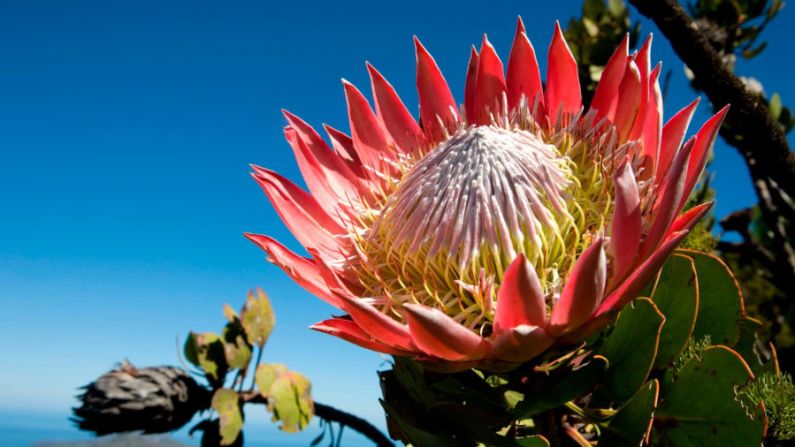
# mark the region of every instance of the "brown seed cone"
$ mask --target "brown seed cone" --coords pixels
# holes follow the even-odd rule
[[[175,430],[186,424],[196,412],[208,408],[211,396],[209,390],[201,386],[183,369],[169,366],[140,368],[136,368],[125,360],[118,368],[104,374],[95,381],[81,388],[83,392],[77,397],[81,402],[80,406],[73,409],[73,420],[81,430],[91,431],[98,435],[135,431],[146,433],[163,433]]]

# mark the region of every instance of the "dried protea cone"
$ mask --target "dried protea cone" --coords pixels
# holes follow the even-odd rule
[[[188,422],[196,412],[209,407],[210,395],[209,391],[201,386],[183,369],[169,366],[136,368],[126,361],[118,368],[102,375],[95,381],[83,387],[83,392],[79,397],[82,405],[73,409],[75,421],[82,430],[91,431],[99,435],[135,431],[141,431],[145,433],[164,433],[178,429]]]

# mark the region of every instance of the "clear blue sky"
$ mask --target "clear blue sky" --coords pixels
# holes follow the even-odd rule
[[[175,340],[191,330],[220,330],[223,302],[239,306],[249,288],[262,285],[272,296],[278,324],[265,360],[283,362],[313,379],[315,397],[382,424],[375,370],[384,364],[379,356],[305,328],[329,315],[332,309],[294,285],[240,234],[245,231],[267,233],[298,248],[248,174],[248,162],[273,168],[300,182],[298,171],[282,135],[282,106],[318,126],[324,121],[347,131],[341,77],[345,77],[369,92],[364,61],[370,61],[393,83],[411,109],[416,109],[412,35],[417,34],[440,63],[460,102],[469,48],[485,31],[506,60],[517,14],[522,14],[538,53],[545,54],[555,19],[566,20],[579,11],[580,1],[536,2],[365,2],[57,1],[0,0],[0,326],[5,340],[0,345],[0,410],[66,414],[76,388],[126,357],[138,365],[177,363]],[[793,7],[788,7],[769,29],[769,49],[755,61],[741,65],[739,71],[757,76],[769,90],[782,91],[785,103],[795,104],[792,74]],[[716,158],[719,215],[754,202],[745,169],[732,149],[720,146]],[[695,96],[683,80],[681,66],[658,33],[653,55],[675,71],[666,106],[667,117]],[[694,122],[700,123],[707,117],[704,106]],[[644,33],[654,29],[645,22]]]

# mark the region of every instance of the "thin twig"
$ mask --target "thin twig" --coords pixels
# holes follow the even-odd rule
[[[251,386],[250,384],[249,392],[253,392],[256,384],[256,371],[261,362],[262,357],[264,349],[261,345],[258,349],[258,351],[255,363],[252,369],[253,372],[252,377]],[[242,384],[241,389],[242,391]]]

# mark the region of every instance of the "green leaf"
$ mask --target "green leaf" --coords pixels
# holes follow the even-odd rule
[[[478,439],[478,446],[501,447],[549,447],[550,445],[549,441],[542,435],[536,435],[518,439],[505,437],[496,434],[484,439]],[[461,446],[460,441],[457,445]]]
[[[200,334],[191,332],[186,341],[184,348],[185,357],[193,364],[202,369],[208,378],[212,381],[216,383],[222,382],[228,369],[224,345],[222,341],[217,334],[209,332]]]
[[[652,300],[665,317],[665,324],[663,325],[654,366],[658,369],[668,367],[684,348],[694,329],[698,310],[698,279],[696,275],[695,265],[691,257],[680,254],[673,254],[665,264],[660,274],[652,296]]]
[[[281,429],[288,432],[294,432],[299,431],[306,427],[313,415],[314,409],[311,394],[311,383],[306,377],[299,373],[288,370],[286,366],[281,364],[261,364],[255,372],[255,380],[260,394],[268,399],[268,408],[273,414],[273,420],[282,422]]]
[[[267,398],[271,396],[271,388],[276,379],[282,375],[288,373],[288,368],[282,364],[262,364],[257,367],[255,374],[255,381],[259,391],[262,396]]]
[[[744,309],[742,296],[738,284],[729,269],[722,260],[711,254],[688,250],[680,251],[692,258],[694,262],[698,278],[699,299],[697,319],[692,338],[701,339],[708,335],[713,343],[732,346],[739,340],[741,323],[744,316]]]
[[[784,5],[784,4],[783,0],[773,0],[773,1],[768,10],[767,9],[766,17],[769,19],[773,19],[779,12]]]
[[[752,48],[748,48],[742,51],[743,58],[747,59],[751,59],[757,56],[763,52],[767,46],[767,42],[763,42],[757,46]]]
[[[626,6],[623,0],[608,0],[608,9],[611,15],[616,18],[622,17],[626,12]]]
[[[408,420],[404,411],[400,411],[395,402],[380,399],[381,403],[388,416],[387,421],[389,427],[390,435],[410,445],[441,447],[456,447],[473,445],[495,447],[550,447],[549,442],[544,436],[538,435],[515,439],[505,437],[491,433],[484,439],[468,436],[472,433],[452,434],[446,428],[437,426],[435,421],[430,425],[431,429],[420,427]],[[471,425],[479,425],[475,422],[469,423],[470,427],[458,427],[464,432],[472,429]]]
[[[389,429],[394,438],[415,445],[452,446],[477,444],[498,447],[519,447],[523,445],[546,445],[537,438],[518,440],[502,436],[499,430],[511,424],[513,418],[509,411],[511,406],[505,396],[507,383],[504,377],[485,374],[481,371],[470,370],[452,374],[442,374],[425,371],[420,363],[406,358],[396,358],[392,369],[379,373]]]
[[[234,443],[242,429],[243,423],[243,419],[239,403],[239,394],[230,389],[221,388],[214,393],[211,404],[212,409],[218,413],[219,417],[220,446],[228,446]]]
[[[241,322],[250,342],[260,347],[264,345],[273,329],[275,324],[275,319],[271,304],[264,292],[258,288],[255,296],[254,292],[249,292],[247,300],[241,313]]]
[[[659,389],[659,384],[657,380],[652,380],[644,385],[610,421],[599,441],[600,445],[615,447],[636,447],[641,445],[651,426],[654,410],[657,404]]]
[[[314,410],[311,395],[311,383],[306,377],[297,372],[289,371],[276,378],[271,387],[271,394],[269,398],[269,407],[273,413],[273,421],[281,421],[280,429],[287,432],[296,432],[305,428],[309,423],[313,415]]]
[[[605,12],[605,5],[604,0],[585,0],[583,3],[583,18],[596,18],[601,15]]]
[[[227,324],[224,329],[222,335],[224,346],[226,362],[230,368],[239,369],[246,369],[252,357],[252,348],[246,339],[246,335],[238,319]]]
[[[425,430],[414,425],[405,417],[404,412],[400,411],[395,404],[387,400],[379,399],[387,415],[387,423],[389,427],[390,436],[399,439],[408,445],[443,447],[455,447],[460,446],[460,442],[456,441],[453,437]]]
[[[596,37],[599,33],[599,26],[595,22],[583,16],[582,23],[586,31],[590,37]]]
[[[774,93],[771,97],[768,104],[769,111],[774,120],[778,121],[782,111],[783,104],[780,96],[778,93]]]
[[[662,444],[674,447],[707,446],[735,447],[746,447],[761,444],[764,430],[763,415],[755,413],[753,419],[746,411],[759,412],[743,407],[736,396],[736,388],[748,382],[753,376],[749,368],[740,355],[731,349],[724,346],[715,346],[704,351],[701,359],[694,357],[681,370],[676,381],[661,402],[655,413],[655,432],[663,440]]]
[[[531,417],[545,411],[562,405],[566,402],[584,394],[592,388],[607,367],[608,361],[603,356],[593,356],[587,364],[576,369],[564,368],[558,368],[547,378],[530,378],[529,383],[533,384],[532,388],[525,391],[525,399],[517,405],[514,411],[516,419],[523,419]]]
[[[591,65],[588,68],[589,76],[592,82],[598,83],[602,76],[605,66]]]
[[[537,435],[538,436],[533,436],[526,438],[516,439],[515,441],[517,446],[524,447],[549,447],[550,445],[549,441],[543,436]]]
[[[733,348],[736,352],[742,356],[755,375],[765,372],[776,372],[778,368],[775,360],[767,360],[763,354],[759,352],[759,347],[761,343],[757,337],[757,333],[764,325],[758,320],[747,316],[743,318],[741,326],[741,335],[739,340]]]
[[[231,323],[232,323],[239,319],[239,318],[235,310],[228,304],[224,304],[223,311],[224,317]]]
[[[654,363],[658,343],[665,318],[649,298],[639,298],[623,309],[620,314],[614,328],[602,346],[601,354],[609,360],[608,370],[604,378],[604,383],[611,395],[617,400],[622,402],[633,396],[644,383],[650,372]]]

